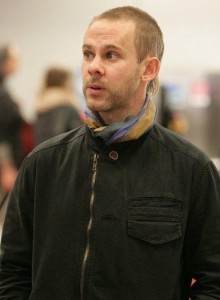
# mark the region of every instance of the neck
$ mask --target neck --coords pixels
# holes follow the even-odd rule
[[[119,122],[123,122],[129,115],[135,115],[131,113],[129,114],[124,112],[126,111],[122,110],[119,110],[116,112],[98,112],[99,115],[103,121],[105,125],[108,125]]]
[[[130,116],[137,116],[143,107],[145,102],[146,96],[145,94],[144,97],[139,98],[137,101],[133,101],[133,99],[130,103],[130,106],[127,106],[126,109],[124,107],[120,109],[115,110],[103,112],[97,112],[105,124],[108,125],[119,122],[123,122]]]

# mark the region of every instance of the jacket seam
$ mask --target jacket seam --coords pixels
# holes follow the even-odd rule
[[[50,145],[45,145],[45,147],[43,147],[37,150],[38,149],[36,149],[29,153],[25,160],[29,160],[32,157],[38,154],[39,152],[53,148],[57,146],[61,146],[66,145],[70,143],[84,135],[86,134],[84,133],[81,134],[76,137],[74,137],[69,140],[62,141],[58,141],[54,143],[53,143]]]
[[[212,164],[212,161],[210,161],[205,165],[203,166],[201,170],[200,170],[198,175],[195,179],[192,189],[191,193],[192,197],[190,202],[191,204],[191,200],[192,202],[195,196],[196,190],[198,190],[200,181],[202,176],[203,175],[205,170],[206,170],[208,166]],[[189,206],[189,211],[191,210]]]
[[[206,166],[212,162],[210,159],[206,160],[205,159],[201,160],[191,155],[187,152],[182,149],[177,147],[173,147],[173,146],[167,144],[157,137],[155,136],[151,133],[150,134],[151,138],[152,138],[156,140],[165,146],[165,147],[175,151],[181,152],[183,154],[189,157],[194,160],[202,166],[202,168],[206,168]]]

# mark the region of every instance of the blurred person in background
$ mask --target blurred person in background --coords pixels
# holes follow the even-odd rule
[[[18,107],[18,106],[10,92],[7,86],[7,79],[17,71],[19,63],[20,56],[19,49],[15,45],[9,44],[0,47],[0,186],[1,192],[9,192],[12,188],[18,169],[22,161],[23,156],[22,149],[22,139],[21,132],[23,123],[23,119]]]
[[[162,84],[160,87],[160,92],[159,119],[159,123],[166,128],[175,132],[180,135],[184,135],[188,132],[189,128],[189,123],[186,117],[183,112],[179,109],[175,108],[172,108],[168,100],[168,96],[166,87]]]
[[[47,70],[44,78],[43,85],[37,99],[36,104],[36,120],[34,126],[34,131],[36,145],[50,138],[78,127],[82,125],[82,121],[78,107],[77,99],[73,87],[73,74],[68,70],[64,68],[58,67],[52,67]]]

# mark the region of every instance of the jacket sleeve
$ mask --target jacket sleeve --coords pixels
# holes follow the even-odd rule
[[[194,195],[191,204],[187,225],[187,233],[185,243],[187,244],[186,251],[188,266],[189,277],[192,277],[195,281],[190,290],[190,299],[195,300],[209,300],[220,299],[220,180],[219,175],[213,163],[209,162],[200,172],[195,184],[193,193]]]
[[[32,216],[33,206],[32,202],[33,200],[31,194],[33,190],[32,178],[31,177],[27,170],[27,161],[25,161],[19,173],[13,190],[11,193],[7,210],[3,231],[1,243],[0,262],[0,299],[9,300],[28,300],[31,292],[31,282],[32,272],[31,268],[32,262],[31,260],[32,256]]]

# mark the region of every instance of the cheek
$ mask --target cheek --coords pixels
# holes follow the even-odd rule
[[[111,80],[114,84],[118,85],[125,84],[135,77],[135,73],[130,70],[129,67],[127,69],[116,73],[113,76],[112,74]]]
[[[88,73],[87,69],[84,67],[82,67],[81,70],[82,79],[84,82],[86,78]]]
[[[121,81],[123,81],[124,77],[126,76],[127,70],[122,68],[114,68],[110,70],[108,69],[107,68],[105,74],[109,81],[113,81],[116,84]]]
[[[131,62],[125,61],[127,62],[123,62],[118,65],[117,65],[113,68],[112,68],[111,72],[112,76],[121,80],[122,82],[123,80],[123,79],[132,77],[133,75],[133,78],[136,71],[136,67],[135,69],[134,64],[132,60]]]
[[[88,73],[88,65],[83,61],[81,65],[81,70],[82,76],[83,76]]]

